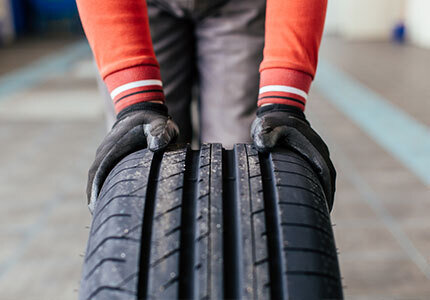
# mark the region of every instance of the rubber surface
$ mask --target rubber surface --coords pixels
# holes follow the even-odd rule
[[[339,299],[343,296],[336,249],[329,215],[324,195],[317,177],[305,160],[289,150],[279,150],[269,154],[259,154],[251,145],[239,144],[232,150],[224,150],[220,144],[205,144],[198,151],[177,145],[164,153],[155,154],[145,149],[125,158],[112,170],[103,187],[96,204],[83,269],[79,299],[221,299],[226,298],[259,299]]]

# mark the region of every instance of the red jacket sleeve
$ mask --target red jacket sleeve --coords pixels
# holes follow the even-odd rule
[[[117,112],[132,104],[145,101],[164,100],[164,95],[162,91],[162,86],[159,68],[154,52],[151,39],[147,11],[146,1],[90,0],[77,0],[78,7],[81,19],[87,38],[92,49],[101,75],[105,81],[114,101]]]
[[[327,4],[327,0],[267,0],[264,58],[260,67],[261,76],[260,83],[259,105],[270,103],[279,103],[291,105],[304,109],[309,88],[316,71],[318,59],[318,53],[324,26]]]

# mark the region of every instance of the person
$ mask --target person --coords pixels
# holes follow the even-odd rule
[[[221,142],[225,144],[253,141],[258,151],[267,152],[278,146],[290,147],[304,156],[319,176],[330,210],[334,199],[336,173],[330,158],[327,146],[305,118],[304,111],[309,90],[316,71],[319,47],[323,31],[327,4],[326,0],[217,0],[76,0],[83,26],[103,80],[113,101],[116,114],[116,122],[97,150],[95,160],[89,171],[87,190],[88,201],[93,202],[97,198],[99,191],[110,170],[125,156],[135,151],[146,147],[153,151],[160,151],[173,142],[190,142],[192,134],[190,105],[193,94],[193,87],[197,82],[199,89],[198,94],[201,131],[199,139],[203,142]]]

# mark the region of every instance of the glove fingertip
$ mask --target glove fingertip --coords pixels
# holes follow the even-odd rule
[[[259,136],[255,138],[254,139],[254,146],[258,152],[262,153],[266,153],[271,152],[272,149],[273,151],[274,145],[266,138],[262,138]]]
[[[167,139],[163,137],[153,136],[152,135],[147,138],[148,149],[153,152],[158,152],[162,150],[167,147],[171,140],[172,139]]]
[[[270,151],[272,148],[264,146],[265,145],[259,145],[254,142],[254,146],[258,152],[263,153],[265,153],[270,152]]]

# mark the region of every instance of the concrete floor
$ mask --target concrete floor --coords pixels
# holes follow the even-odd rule
[[[87,168],[104,133],[103,115],[94,75],[95,71],[88,50],[69,41],[36,41],[19,43],[11,48],[0,49],[1,62],[0,67],[0,183],[0,299],[76,299],[81,267],[90,221],[84,194]],[[338,173],[337,192],[334,210],[332,215],[347,299],[430,299],[430,218],[430,187],[408,165],[400,161],[362,126],[355,122],[329,99],[317,83],[310,96],[307,113],[312,123],[329,144]],[[349,43],[333,38],[325,38],[321,53],[322,59],[344,71],[360,84],[366,86],[421,124],[430,126],[430,91],[425,72],[430,69],[430,51],[381,43]]]

